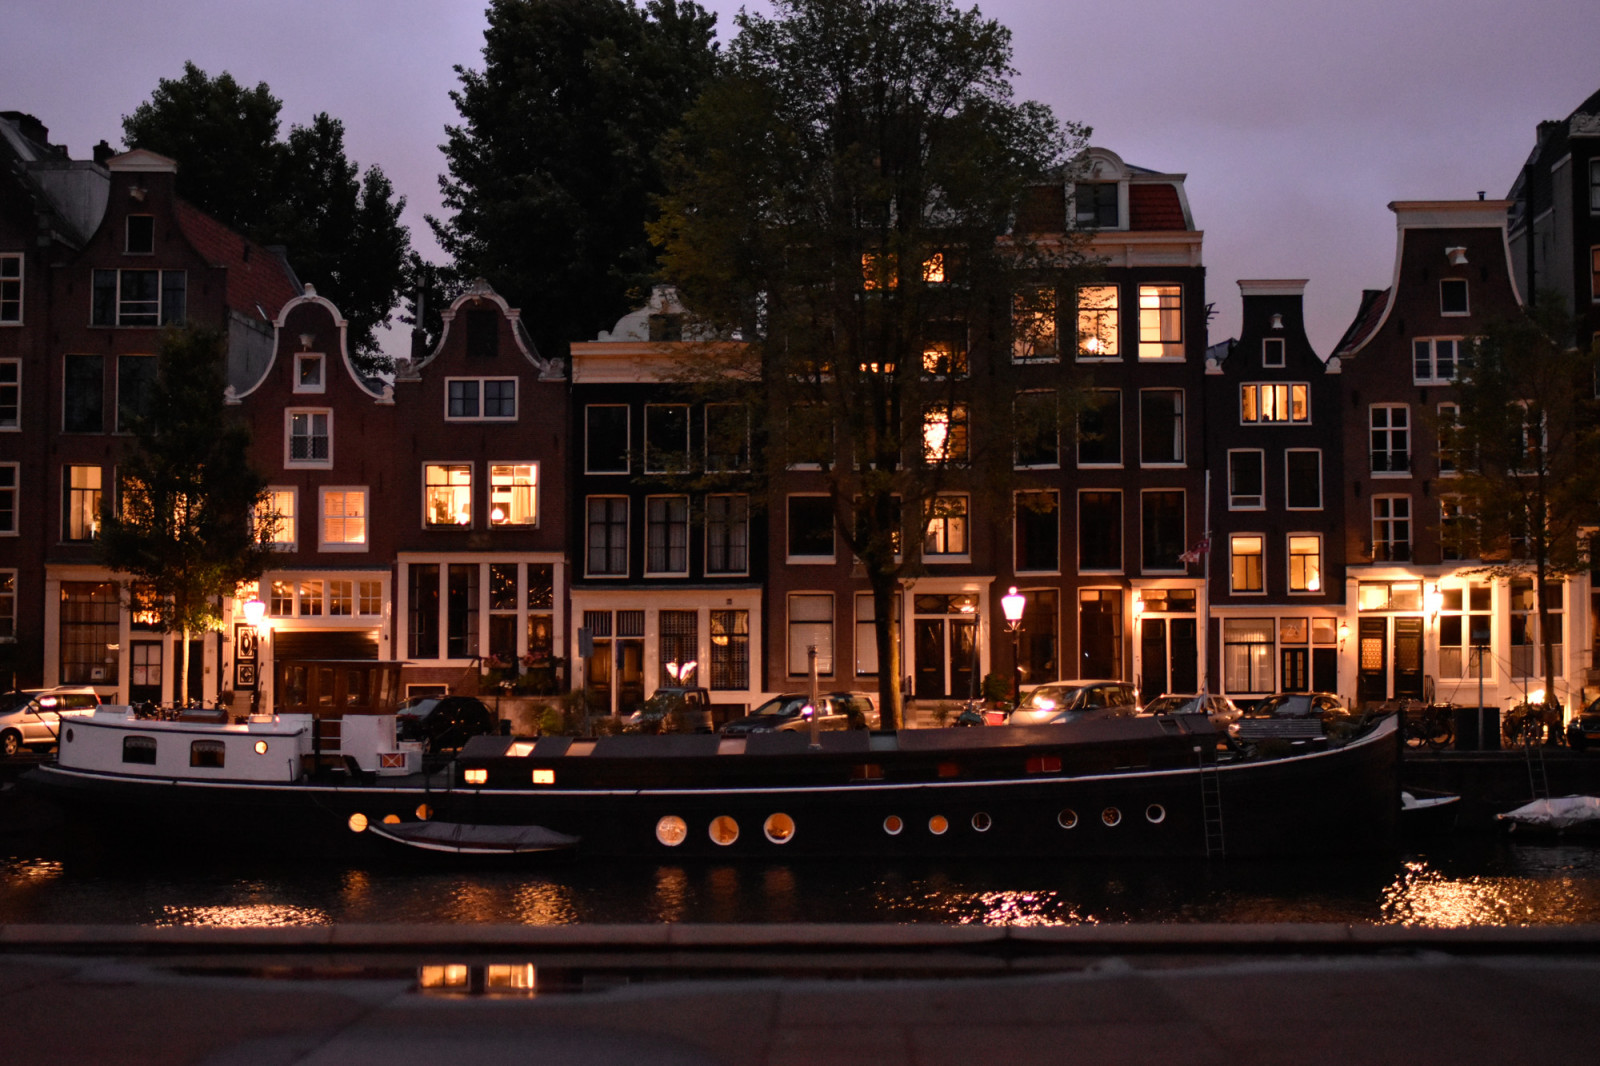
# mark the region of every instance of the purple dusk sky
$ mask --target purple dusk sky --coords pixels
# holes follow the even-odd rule
[[[1204,231],[1213,342],[1237,332],[1240,278],[1305,277],[1309,338],[1325,357],[1356,310],[1361,290],[1389,285],[1395,248],[1390,200],[1503,197],[1532,146],[1536,122],[1564,117],[1600,84],[1595,0],[1347,0],[1330,4],[1173,0],[989,0],[980,7],[1015,33],[1018,96],[1044,100],[1058,115],[1092,125],[1093,140],[1136,166],[1185,174],[1194,221]],[[348,153],[362,166],[379,163],[408,202],[404,218],[420,251],[438,256],[423,214],[438,214],[443,126],[458,119],[447,93],[457,84],[452,65],[480,66],[485,6],[477,0],[284,0],[244,7],[231,0],[8,0],[0,36],[0,109],[34,113],[79,158],[103,138],[121,147],[121,118],[149,96],[160,77],[178,77],[187,58],[213,76],[225,70],[247,86],[264,80],[284,103],[284,129],[325,110],[345,123]],[[725,39],[738,0],[709,0]],[[397,330],[386,347],[405,350]]]

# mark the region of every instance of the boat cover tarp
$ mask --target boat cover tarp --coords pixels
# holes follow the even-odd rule
[[[1496,815],[1497,819],[1527,826],[1558,830],[1583,825],[1600,826],[1600,797],[1574,796],[1537,800],[1511,811]]]
[[[378,835],[397,842],[432,850],[484,853],[516,853],[567,849],[578,845],[579,838],[534,825],[486,825],[428,821],[411,823],[370,825],[369,829]]]

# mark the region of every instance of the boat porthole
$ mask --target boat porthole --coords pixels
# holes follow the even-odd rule
[[[363,813],[357,812],[351,815],[348,820],[348,826],[351,831],[357,833],[365,831],[368,825],[368,819]]]
[[[1163,806],[1159,804],[1151,804],[1146,811],[1146,818],[1152,824],[1159,824],[1165,820],[1166,812]]]
[[[971,821],[972,828],[978,832],[986,832],[992,827],[992,818],[985,812],[977,812],[972,816]]]
[[[1064,829],[1073,829],[1078,823],[1078,817],[1074,811],[1070,809],[1064,809],[1058,813],[1057,822]]]
[[[1101,819],[1104,825],[1108,827],[1114,827],[1118,825],[1122,819],[1121,811],[1114,807],[1106,807],[1101,814]]]
[[[709,835],[712,841],[721,846],[727,846],[732,844],[738,839],[740,830],[737,821],[730,816],[722,815],[713,819],[708,829]]]
[[[893,836],[901,833],[904,827],[904,823],[900,817],[896,815],[889,815],[884,819],[883,828],[886,834]]]
[[[266,754],[268,751],[268,743],[264,740],[258,740],[254,745],[254,749],[257,754]]]
[[[416,818],[421,821],[425,821],[431,818],[433,813],[431,807],[426,804],[420,804],[415,811]]]
[[[382,818],[383,824],[389,825],[400,824],[401,820],[397,814],[390,813]]]
[[[777,844],[784,844],[793,838],[795,827],[795,823],[791,817],[783,813],[776,813],[768,816],[763,825],[764,834],[768,841]]]
[[[665,816],[658,820],[655,831],[656,838],[662,844],[669,847],[675,847],[683,843],[687,836],[687,826],[684,820],[677,816]]]
[[[949,826],[948,820],[942,815],[934,815],[929,819],[928,826],[929,832],[936,836],[942,835],[948,830]]]

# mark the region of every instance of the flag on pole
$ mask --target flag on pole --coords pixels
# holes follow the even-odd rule
[[[1180,561],[1186,564],[1198,563],[1210,551],[1210,542],[1208,537],[1204,537],[1191,548],[1179,556]]]

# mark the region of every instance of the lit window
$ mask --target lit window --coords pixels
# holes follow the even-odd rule
[[[962,464],[968,459],[968,413],[966,404],[932,404],[925,410],[923,434],[924,442],[924,457],[930,464]]]
[[[538,519],[537,497],[538,479],[538,464],[522,464],[491,464],[490,469],[490,505],[489,520],[491,526],[536,526]]]
[[[1183,358],[1182,334],[1182,308],[1181,287],[1176,285],[1148,285],[1139,287],[1139,359]]]
[[[936,252],[924,261],[922,269],[922,279],[925,283],[934,284],[943,284],[946,280],[946,272],[945,257],[942,252]]]
[[[1263,538],[1258,535],[1233,535],[1230,539],[1230,589],[1236,593],[1256,593],[1264,591],[1263,580]]]
[[[1225,690],[1230,693],[1270,693],[1275,691],[1274,650],[1274,632],[1273,619],[1223,619],[1223,666]]]
[[[1469,314],[1468,285],[1466,279],[1448,278],[1440,281],[1440,313],[1444,316],[1464,316]]]
[[[271,584],[270,595],[268,602],[268,614],[274,617],[291,617],[294,613],[294,586],[291,582],[274,580]]]
[[[347,550],[364,550],[367,542],[367,490],[363,488],[331,488],[321,490],[321,546],[324,551]]]
[[[97,539],[101,520],[102,484],[102,469],[98,466],[67,466],[64,470],[64,507],[63,538],[68,541],[84,541]]]
[[[319,394],[325,392],[324,356],[319,353],[295,353],[293,392]]]
[[[875,252],[864,252],[861,257],[862,277],[862,288],[867,291],[875,291],[897,288],[898,282],[896,257],[892,255],[881,255]]]
[[[430,527],[466,527],[472,525],[472,468],[470,464],[427,464],[425,468],[425,492],[424,525]]]
[[[1253,383],[1241,385],[1240,419],[1243,424],[1263,424],[1306,423],[1310,421],[1308,400],[1309,386],[1303,383]]]
[[[288,454],[286,460],[286,466],[307,466],[326,467],[332,464],[331,437],[332,412],[326,411],[291,411],[285,413],[288,424]]]
[[[1077,318],[1078,358],[1082,360],[1115,359],[1119,357],[1119,326],[1118,289],[1115,285],[1081,287],[1078,291]]]
[[[22,323],[23,263],[23,256],[19,253],[0,254],[0,325],[11,324],[18,324]]]
[[[382,613],[382,582],[377,580],[363,580],[358,583],[358,612],[362,615],[378,615]]]
[[[1455,381],[1463,341],[1459,338],[1422,338],[1413,341],[1414,365],[1414,384],[1443,384]]]
[[[330,580],[327,585],[328,615],[333,616],[351,616],[354,612],[354,582],[347,580]]]
[[[968,497],[964,495],[942,495],[934,498],[930,503],[930,516],[924,546],[924,556],[965,556],[968,552]]]
[[[1013,299],[1012,326],[1012,359],[1017,362],[1041,361],[1052,362],[1059,357],[1056,296],[1054,289],[1042,288],[1017,293]]]
[[[1322,590],[1320,573],[1321,567],[1321,537],[1317,535],[1289,535],[1288,540],[1289,592],[1317,593]]]
[[[940,320],[928,323],[925,329],[922,360],[923,371],[926,375],[936,377],[961,377],[969,373],[967,328],[964,321],[954,320]]]
[[[278,550],[293,551],[296,544],[296,489],[274,487],[267,490],[256,511],[258,537]]]

